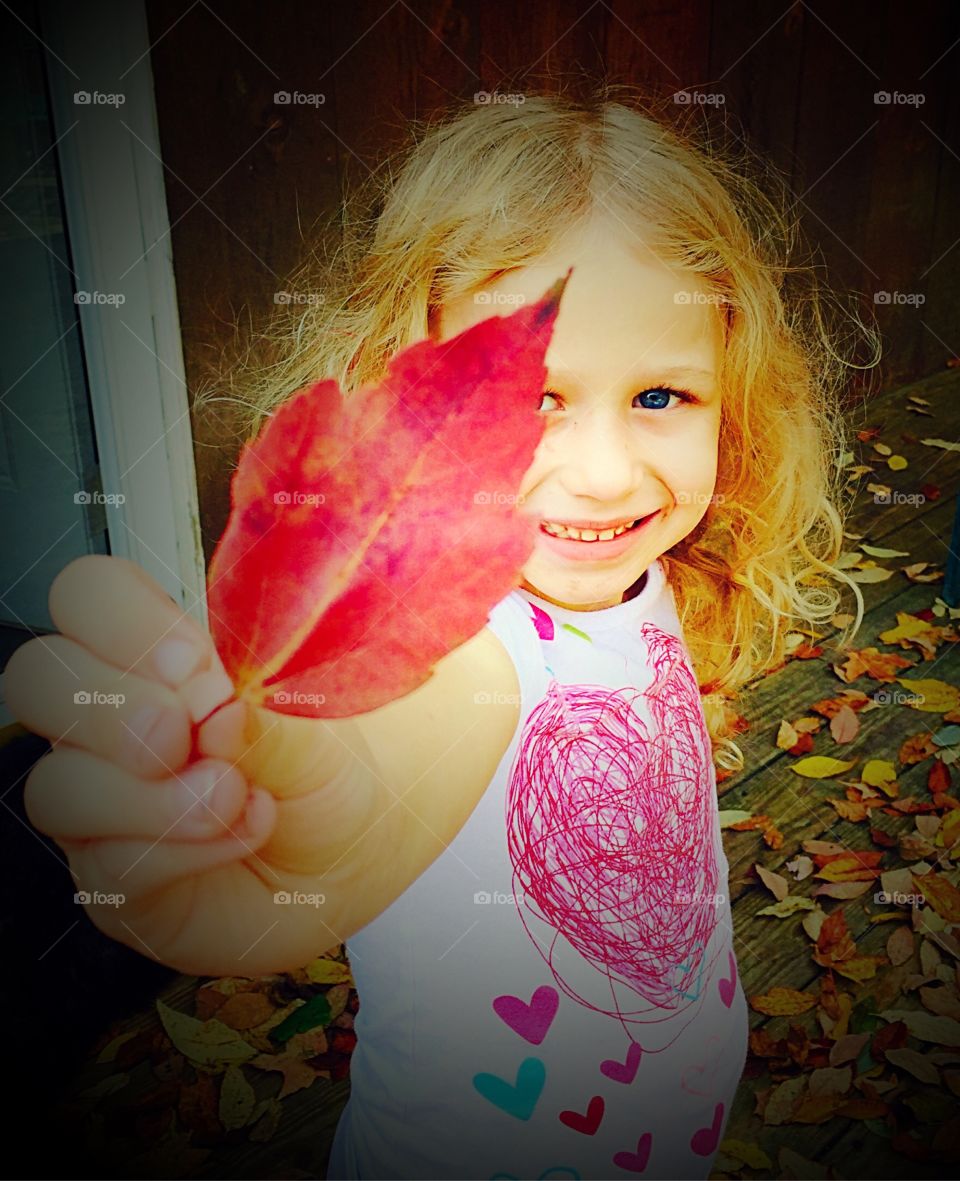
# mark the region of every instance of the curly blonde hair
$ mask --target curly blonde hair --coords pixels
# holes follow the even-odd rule
[[[214,377],[195,405],[220,399],[238,404],[247,439],[254,436],[270,412],[299,388],[332,377],[347,394],[383,376],[391,355],[433,333],[436,312],[445,302],[477,288],[508,268],[531,264],[565,232],[602,206],[623,224],[657,228],[656,252],[667,261],[699,275],[727,306],[716,495],[697,528],[662,557],[698,681],[715,757],[733,770],[743,760],[730,736],[736,713],[730,702],[744,685],[785,661],[788,631],[829,622],[840,604],[839,580],[855,595],[856,615],[840,640],[848,644],[863,619],[863,599],[857,584],[837,565],[848,502],[840,467],[847,445],[841,393],[854,353],[864,340],[879,359],[879,336],[820,282],[811,262],[791,262],[800,237],[782,179],[745,147],[718,149],[692,118],[683,127],[634,88],[600,83],[587,98],[526,93],[521,102],[478,104],[460,101],[427,120],[412,120],[409,143],[377,168],[338,211],[344,237],[332,260],[311,253],[292,275],[287,288],[298,295]]]

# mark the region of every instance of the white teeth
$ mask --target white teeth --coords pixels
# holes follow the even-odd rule
[[[586,529],[581,530],[573,527],[554,522],[544,521],[542,525],[543,529],[550,534],[561,538],[572,539],[588,542],[600,540],[606,541],[627,531],[635,522],[612,529],[608,529],[598,532],[594,530]]]

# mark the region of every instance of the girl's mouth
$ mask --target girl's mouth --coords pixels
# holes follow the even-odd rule
[[[550,521],[540,521],[540,542],[558,555],[575,560],[598,561],[616,557],[631,547],[640,535],[645,533],[648,527],[659,514],[659,510],[631,523],[603,529],[582,529]]]

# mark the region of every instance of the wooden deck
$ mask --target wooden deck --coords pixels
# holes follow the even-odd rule
[[[753,871],[755,862],[792,878],[784,866],[809,838],[832,840],[855,850],[873,848],[866,823],[842,822],[824,798],[844,793],[835,781],[799,778],[788,769],[794,757],[774,745],[779,722],[804,716],[810,704],[848,688],[831,670],[838,655],[825,633],[822,657],[793,661],[747,690],[741,704],[751,729],[739,737],[746,767],[721,785],[721,808],[766,814],[784,835],[782,848],[770,850],[758,832],[725,832],[740,973],[748,998],[780,985],[817,994],[825,971],[812,960],[800,913],[784,920],[756,914],[775,900]],[[913,584],[899,570],[901,564],[928,561],[942,567],[946,561],[960,475],[960,454],[921,445],[922,437],[956,439],[960,433],[960,370],[947,371],[878,398],[856,416],[855,428],[881,427],[880,440],[908,459],[907,469],[892,472],[867,442],[858,446],[876,473],[865,477],[850,531],[865,534],[868,543],[908,551],[910,557],[878,561],[898,571],[888,581],[862,586],[867,614],[854,646],[901,652],[879,643],[878,634],[896,624],[897,611],[914,612],[932,605],[943,583]],[[750,1056],[726,1135],[764,1151],[770,1165],[741,1166],[733,1155],[719,1156],[714,1176],[878,1178],[954,1176],[960,1153],[917,1160],[947,1139],[960,1146],[956,1090],[960,1070],[943,1067],[943,1083],[935,1087],[882,1063],[866,1072],[871,1080],[900,1079],[895,1090],[883,1093],[889,1103],[897,1096],[897,1130],[914,1134],[916,1149],[908,1156],[885,1120],[833,1116],[819,1123],[766,1123],[756,1113],[759,1093],[806,1071],[793,1066],[772,1079],[763,1060]],[[258,1143],[245,1128],[204,1141],[176,1134],[161,1119],[157,1147],[125,1138],[103,1114],[119,1096],[108,1094],[119,1068],[95,1063],[91,1055],[71,1086],[73,1176],[323,1177],[330,1141],[348,1092],[348,1082],[321,1079],[283,1099],[280,1123],[270,1138]],[[815,737],[815,753],[896,760],[901,743],[913,733],[937,730],[942,716],[893,704],[861,715],[861,731],[851,746],[837,747],[826,729]],[[901,993],[904,977],[920,971],[917,950],[905,965],[885,967],[861,985],[836,975],[836,986],[872,1011],[919,1006],[917,992]],[[861,954],[881,954],[895,923],[869,924],[868,915],[876,910],[869,893],[848,902],[821,899],[828,914],[841,906]],[[921,662],[913,650],[900,653],[917,664],[907,675],[937,678],[960,686],[960,665],[955,644],[944,644],[933,661]],[[905,492],[936,483],[943,494],[919,507],[907,504],[877,505],[865,488],[871,479]],[[123,1078],[121,1090],[126,1101],[165,1086],[164,1063],[145,1061]],[[751,1009],[751,1026],[779,1039],[791,1023],[818,1037],[816,1009],[795,1017],[766,1017]],[[176,975],[160,993],[166,1004],[191,1014],[199,981]],[[111,1034],[157,1028],[156,1007],[151,1003],[112,1027]],[[900,793],[927,799],[926,763],[903,770]],[[279,1075],[253,1071],[258,1098],[277,1094]],[[882,817],[882,826],[896,834],[914,829],[913,817]],[[911,392],[929,400],[930,418],[905,409]],[[872,694],[880,685],[862,678],[849,686]],[[791,890],[808,895],[816,880],[812,876]],[[903,865],[895,848],[885,860],[891,868]],[[924,1052],[943,1049],[911,1040],[907,1045]],[[104,1091],[93,1098],[80,1092],[96,1084]],[[86,1152],[77,1140],[94,1135]]]

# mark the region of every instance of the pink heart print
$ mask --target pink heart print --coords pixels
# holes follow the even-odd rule
[[[731,949],[728,953],[728,969],[730,974],[729,978],[721,976],[718,982],[718,988],[721,999],[726,1007],[730,1008],[733,1002],[736,988],[737,974],[736,959]]]
[[[545,985],[537,988],[528,1004],[516,996],[503,995],[493,999],[493,1008],[500,1018],[512,1029],[530,1043],[538,1045],[543,1041],[553,1021],[559,1006],[559,994],[553,987]]]
[[[691,1151],[705,1157],[711,1156],[717,1148],[724,1111],[724,1103],[718,1103],[715,1108],[713,1120],[711,1126],[707,1128],[702,1128],[695,1132],[690,1142]]]
[[[600,1071],[615,1081],[628,1084],[634,1080],[642,1055],[642,1048],[638,1043],[631,1042],[624,1064],[614,1059],[608,1059],[601,1062]]]
[[[613,1163],[619,1167],[633,1172],[642,1173],[646,1168],[651,1150],[652,1136],[651,1132],[645,1132],[637,1142],[636,1152],[624,1151],[617,1152],[613,1158]]]

